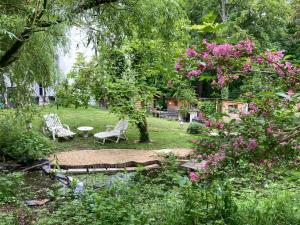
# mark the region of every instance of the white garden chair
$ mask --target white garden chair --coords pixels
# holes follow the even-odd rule
[[[128,128],[128,121],[126,120],[120,120],[115,126],[109,125],[106,126],[106,131],[94,134],[95,142],[99,142],[100,143],[105,144],[105,141],[108,140],[115,141],[117,144],[121,138],[127,140],[126,134],[125,134]],[[111,138],[116,138],[116,140],[115,140]]]
[[[77,133],[72,132],[69,127],[68,125],[62,124],[59,118],[56,114],[46,114],[48,115],[44,115],[44,124],[43,130],[44,134],[49,134],[49,132],[52,136],[52,137],[54,141],[56,137],[59,138],[69,139],[73,137]]]

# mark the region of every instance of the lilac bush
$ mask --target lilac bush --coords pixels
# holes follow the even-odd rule
[[[198,140],[193,141],[195,147],[198,151],[198,158],[205,173],[212,169],[224,164],[229,164],[236,165],[240,159],[255,163],[259,163],[265,160],[273,162],[281,160],[283,158],[295,158],[300,152],[300,68],[288,61],[284,60],[284,51],[272,51],[268,50],[260,52],[255,47],[254,43],[250,39],[241,41],[236,44],[224,43],[219,44],[215,43],[210,43],[205,40],[198,48],[195,46],[187,49],[186,54],[179,58],[175,67],[177,71],[187,78],[196,77],[211,75],[211,84],[214,88],[221,89],[227,86],[232,82],[239,79],[243,81],[242,93],[238,100],[248,104],[248,111],[239,113],[239,118],[226,123],[222,119],[224,115],[218,115],[215,119],[209,118],[205,114],[200,114],[198,118],[205,126]],[[258,79],[261,83],[255,83]]]

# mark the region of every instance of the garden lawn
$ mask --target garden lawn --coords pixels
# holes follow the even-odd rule
[[[54,113],[58,114],[63,124],[69,125],[71,130],[77,133],[76,137],[72,140],[66,141],[55,141],[56,150],[61,151],[81,149],[105,149],[109,148],[130,149],[154,149],[177,148],[191,148],[190,141],[195,138],[191,135],[187,134],[186,131],[188,124],[184,124],[183,128],[180,128],[178,121],[169,121],[165,119],[156,118],[151,116],[147,118],[151,143],[138,143],[139,138],[139,134],[138,130],[134,124],[130,124],[127,134],[128,140],[123,140],[118,143],[108,142],[103,145],[101,144],[94,144],[94,139],[92,134],[98,132],[105,131],[105,125],[115,125],[118,121],[118,117],[108,111],[94,107],[73,109],[75,108],[67,108],[59,107],[57,110],[56,106],[48,106],[46,107],[41,107],[40,115],[35,119],[33,125],[35,129],[42,130],[43,122],[42,115],[49,113]],[[90,134],[89,138],[81,138],[81,132],[76,129],[80,126],[91,126],[95,128]]]

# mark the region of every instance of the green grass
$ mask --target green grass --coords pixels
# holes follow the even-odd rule
[[[180,128],[178,121],[170,121],[150,116],[147,119],[151,143],[138,143],[139,135],[138,130],[134,124],[130,124],[127,134],[128,140],[123,140],[117,144],[112,142],[109,142],[104,145],[100,144],[94,144],[94,140],[92,135],[86,139],[81,137],[77,127],[82,126],[92,126],[94,129],[91,134],[98,132],[105,131],[105,125],[115,125],[118,121],[118,117],[108,111],[97,108],[90,107],[86,109],[82,108],[75,109],[73,108],[65,108],[61,107],[57,110],[55,106],[48,106],[41,109],[40,115],[33,121],[34,128],[41,130],[43,122],[42,115],[49,113],[54,113],[58,114],[62,122],[69,125],[72,131],[77,133],[76,137],[72,140],[68,141],[55,141],[55,144],[58,151],[64,150],[85,149],[100,149],[109,148],[132,149],[153,149],[176,148],[187,148],[191,147],[190,142],[194,137],[186,133],[187,125],[186,123],[183,128]]]

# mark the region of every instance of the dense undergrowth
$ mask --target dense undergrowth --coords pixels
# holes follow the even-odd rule
[[[178,169],[178,163],[170,157],[165,163],[161,171],[148,173],[139,172],[129,180],[116,179],[110,187],[103,186],[106,177],[102,175],[83,175],[76,177],[86,183],[86,191],[81,195],[76,195],[71,191],[61,191],[57,184],[50,187],[46,194],[52,201],[44,207],[35,209],[24,208],[22,212],[27,219],[26,224],[99,224],[164,224],[168,225],[179,224],[265,224],[300,224],[300,199],[299,180],[300,174],[298,162],[283,163],[275,165],[269,170],[259,169],[254,165],[249,164],[234,171],[226,173],[226,169],[214,173],[212,177],[196,183],[189,179],[185,170]],[[20,211],[15,211],[1,214],[1,224],[18,224]],[[5,199],[18,209],[18,204],[22,205],[23,197],[21,193],[11,193],[18,198]],[[13,177],[11,177],[11,185],[15,185]],[[88,178],[94,182],[88,182]]]

